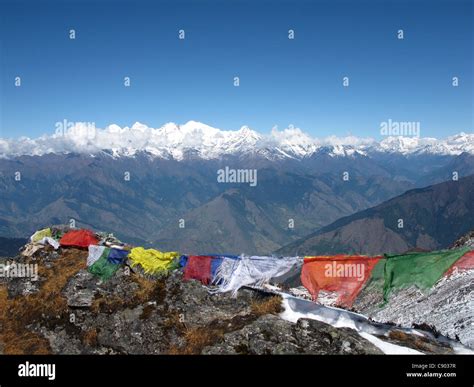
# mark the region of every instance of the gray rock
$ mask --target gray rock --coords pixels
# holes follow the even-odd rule
[[[48,339],[51,349],[54,354],[80,354],[85,353],[83,346],[81,342],[78,338],[71,335],[67,333],[65,329],[59,327],[53,330],[49,330],[44,327],[40,327],[38,331],[40,333],[47,339]]]
[[[67,298],[68,306],[71,308],[89,308],[92,304],[96,290],[97,280],[92,274],[85,270],[80,270],[75,276],[71,278],[63,291],[64,296]]]
[[[236,298],[228,294],[212,294],[197,281],[184,282],[180,270],[158,278],[150,277],[137,268],[121,267],[109,281],[103,282],[84,269],[70,278],[62,290],[62,295],[67,301],[68,310],[50,310],[35,317],[35,321],[29,321],[25,328],[47,339],[53,354],[156,354],[179,353],[232,354],[381,354],[380,350],[353,330],[348,328],[336,328],[330,325],[310,319],[300,319],[296,324],[286,321],[275,315],[256,315],[253,304],[274,296],[257,290],[241,289]],[[428,353],[447,353],[447,348],[434,340],[422,342],[412,336],[400,334],[380,339],[404,346],[420,349]],[[32,284],[25,280],[1,279],[8,287],[9,297],[24,297],[25,292],[35,292],[43,285],[41,280]],[[56,252],[41,251],[38,255],[43,265],[53,265],[57,257],[52,257]],[[152,279],[146,285],[147,292],[143,293],[142,283],[146,279]]]
[[[301,319],[295,324],[283,320],[276,316],[266,315],[238,331],[226,334],[221,342],[203,349],[203,354],[252,354],[256,355],[267,354],[382,354],[380,350],[353,330],[348,328],[339,329],[315,320]]]

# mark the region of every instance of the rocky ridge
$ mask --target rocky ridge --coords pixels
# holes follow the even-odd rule
[[[229,294],[211,294],[200,283],[193,281],[183,282],[179,270],[157,278],[147,276],[139,269],[131,268],[127,265],[121,267],[113,278],[103,283],[86,270],[87,251],[73,248],[60,248],[57,252],[48,246],[29,257],[18,256],[8,262],[39,264],[39,281],[22,278],[1,278],[0,283],[0,352],[6,354],[39,354],[43,353],[64,354],[382,354],[381,349],[351,328],[338,328],[315,319],[301,318],[295,323],[282,318],[282,298],[278,295],[255,289],[242,289],[235,299]],[[379,336],[383,340],[424,353],[455,353],[448,344],[432,339],[407,334],[395,328],[390,335]]]

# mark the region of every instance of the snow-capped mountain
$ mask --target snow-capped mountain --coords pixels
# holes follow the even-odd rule
[[[318,153],[324,153],[332,157],[349,157],[357,155],[367,156],[372,153],[397,153],[405,155],[416,154],[458,155],[464,152],[474,154],[474,134],[461,133],[444,139],[409,137],[387,137],[379,142],[371,138],[361,138],[352,136],[340,137],[313,138],[298,128],[288,128],[281,130],[273,129],[269,134],[263,135],[245,126],[238,130],[221,130],[196,121],[190,121],[182,125],[168,123],[159,128],[152,128],[138,122],[130,127],[123,127],[113,124],[102,129],[96,128],[85,123],[76,123],[64,130],[57,130],[53,135],[44,135],[35,139],[24,137],[17,139],[0,139],[0,157],[7,158],[23,155],[42,155],[50,153],[77,153],[94,154],[106,151],[114,156],[132,156],[144,151],[155,157],[170,159],[181,160],[191,156],[209,160],[218,158],[225,155],[257,154],[269,159],[280,159],[284,158],[303,159]]]
[[[389,137],[383,140],[378,144],[378,148],[380,151],[391,152],[396,152],[404,154],[421,153],[448,155],[458,155],[464,152],[474,154],[474,134],[467,134],[462,132],[453,136],[448,137],[442,141],[435,138],[403,137]]]
[[[265,135],[246,127],[233,131],[222,130],[192,121],[182,125],[170,123],[155,129],[139,123],[129,127],[110,125],[102,130],[79,124],[65,131],[32,139],[0,140],[0,236],[23,237],[45,223],[67,222],[72,218],[96,227],[106,219],[115,219],[107,226],[114,232],[142,244],[156,242],[165,249],[176,249],[204,253],[211,251],[223,252],[237,250],[258,254],[271,252],[341,218],[377,205],[408,190],[474,174],[474,155],[462,151],[473,151],[473,134],[461,134],[444,140],[424,139],[386,138],[382,143],[369,138],[345,137],[313,138],[298,128],[276,129]],[[223,167],[258,170],[258,184],[254,187],[245,184],[220,182],[216,174]],[[288,219],[294,219],[298,226],[288,232]],[[177,219],[186,219],[186,228],[176,228]],[[132,180],[123,179],[125,170]],[[38,155],[42,157],[25,157],[21,155]]]

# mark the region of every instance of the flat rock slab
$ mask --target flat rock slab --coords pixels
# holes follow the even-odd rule
[[[226,334],[220,343],[205,348],[202,354],[249,354],[253,355],[276,354],[383,354],[380,350],[371,343],[359,335],[355,330],[348,328],[335,328],[329,325],[315,320],[301,319],[295,324],[284,320],[274,315],[265,315],[238,331]]]

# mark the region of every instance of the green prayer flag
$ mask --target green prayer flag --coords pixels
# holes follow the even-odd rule
[[[395,255],[385,255],[386,259],[384,270],[384,301],[387,302],[389,295],[393,289],[405,288],[414,285],[421,289],[426,289],[432,287],[453,264],[466,253],[470,248],[466,248],[419,253],[417,252]]]
[[[116,272],[121,265],[114,264],[108,261],[108,257],[110,250],[109,248],[105,248],[100,258],[93,264],[88,268],[89,272],[99,277],[104,281],[106,281],[112,277]]]

